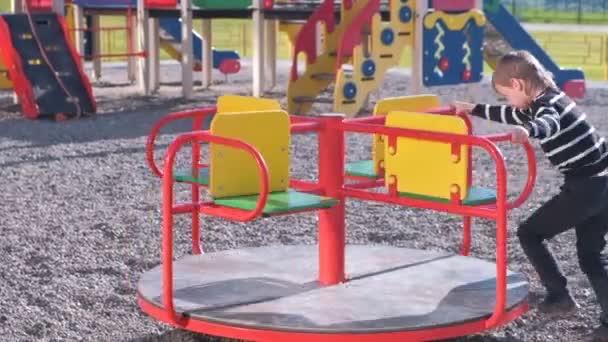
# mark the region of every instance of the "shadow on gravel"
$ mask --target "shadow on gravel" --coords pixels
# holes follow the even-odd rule
[[[0,153],[14,151],[22,149],[47,147],[62,144],[75,144],[108,140],[131,139],[144,138],[148,136],[150,130],[154,123],[167,114],[174,111],[205,107],[205,104],[188,103],[179,108],[180,101],[169,100],[162,104],[151,105],[146,108],[130,111],[126,110],[100,114],[61,122],[57,122],[47,119],[31,120],[21,117],[8,119],[0,121],[0,136],[7,143],[0,143]],[[163,129],[161,134],[174,134],[190,130],[191,120],[182,120],[170,124]],[[144,151],[144,144],[136,151],[126,151],[127,153]],[[145,102],[146,99],[136,98],[132,102]]]

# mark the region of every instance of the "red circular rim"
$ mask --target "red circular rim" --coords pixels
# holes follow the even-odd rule
[[[229,338],[245,340],[270,341],[283,341],[288,340],[292,342],[315,340],[323,342],[328,341],[359,341],[363,342],[380,341],[417,341],[452,338],[474,334],[509,323],[525,313],[528,309],[527,301],[520,303],[507,312],[503,320],[495,326],[490,327],[486,326],[486,320],[479,320],[431,329],[376,333],[320,333],[254,329],[243,327],[233,326],[190,318],[183,318],[176,322],[172,321],[168,312],[147,301],[138,293],[137,300],[141,310],[153,318],[178,328],[200,333]]]

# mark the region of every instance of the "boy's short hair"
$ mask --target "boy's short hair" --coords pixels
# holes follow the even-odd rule
[[[492,84],[495,89],[497,85],[506,86],[510,86],[511,79],[520,79],[524,81],[526,94],[530,94],[534,90],[549,88],[558,89],[553,79],[553,75],[543,67],[535,57],[527,51],[523,50],[517,51],[513,51],[501,57],[497,64],[492,77]]]

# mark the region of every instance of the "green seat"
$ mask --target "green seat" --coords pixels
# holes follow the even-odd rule
[[[206,9],[246,9],[252,6],[252,0],[228,0],[230,1],[222,0],[194,0],[193,3],[195,6]]]
[[[473,206],[477,205],[493,203],[496,202],[496,198],[497,198],[495,190],[491,189],[475,187],[469,188],[468,196],[462,202],[463,205]],[[433,197],[409,193],[400,192],[399,194],[402,196],[411,198],[420,199],[439,202],[450,202],[450,199],[440,198]]]
[[[285,192],[279,192],[269,193],[266,205],[263,211],[263,215],[269,215],[306,210],[330,208],[339,202],[338,200],[331,198],[319,196],[312,194],[300,192],[293,190],[289,190]],[[259,194],[223,198],[214,200],[215,204],[222,206],[245,210],[254,210],[259,196]]]
[[[183,182],[192,183],[203,185],[209,185],[209,167],[199,168],[199,176],[200,177],[196,178],[192,176],[192,170],[179,170],[175,172],[174,177],[175,181],[179,182]]]
[[[368,178],[372,179],[376,179],[378,177],[374,171],[374,164],[373,160],[363,160],[361,161],[351,162],[346,164],[345,169],[345,173],[348,175]]]

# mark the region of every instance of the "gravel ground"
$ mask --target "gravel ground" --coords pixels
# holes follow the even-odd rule
[[[192,101],[179,100],[178,69],[175,65],[162,65],[164,83],[159,94],[153,97],[139,97],[134,87],[127,84],[123,69],[110,68],[95,87],[101,114],[91,118],[55,123],[47,120],[29,121],[21,117],[16,107],[8,104],[5,95],[0,112],[0,174],[2,233],[0,248],[4,260],[0,265],[0,341],[211,341],[217,339],[173,330],[141,313],[135,302],[136,284],[141,273],[159,263],[160,247],[160,187],[145,163],[144,148],[147,133],[152,124],[169,111],[211,105],[219,94],[247,94],[250,88],[250,68],[246,65],[241,76],[231,78],[227,84],[220,76],[210,91],[198,89]],[[369,243],[457,252],[461,231],[461,220],[457,217],[424,210],[401,208],[352,200],[348,202],[348,243]],[[578,268],[573,233],[568,232],[551,243],[582,309],[567,320],[553,321],[540,317],[533,311],[502,329],[460,340],[473,341],[577,341],[595,325],[598,309],[588,283]],[[250,224],[237,224],[205,217],[203,246],[209,251],[275,244],[315,244],[315,214],[263,219]],[[522,253],[514,234],[517,223],[556,192],[561,180],[538,152],[539,180],[532,196],[523,207],[510,213],[509,240],[510,269],[527,274],[534,291],[539,291],[539,283]],[[292,148],[292,176],[314,179],[317,147],[314,136],[295,136]],[[608,136],[608,122],[605,109],[608,104],[608,87],[598,87],[580,102],[599,131]],[[473,230],[474,236],[473,255],[492,261],[494,253],[494,223],[476,219]],[[503,150],[510,171],[509,192],[516,195],[525,181],[526,165],[520,149],[504,145]],[[393,70],[388,74],[384,87],[370,98],[372,103],[378,98],[407,94],[408,76],[403,71]],[[475,98],[480,101],[493,101],[494,97],[486,83],[473,92],[457,87],[436,90],[444,100]],[[368,136],[354,135],[348,138],[348,159],[353,160],[368,158],[370,141]],[[475,153],[475,178],[478,184],[491,184],[494,176],[490,162],[482,153]],[[182,254],[188,251],[188,219],[177,219],[176,251]],[[159,140],[158,153],[186,126],[175,125],[168,128]],[[474,119],[476,134],[502,131],[504,127]],[[282,66],[277,87],[268,94],[284,101],[286,69]],[[178,198],[186,198],[188,188],[180,186]]]

